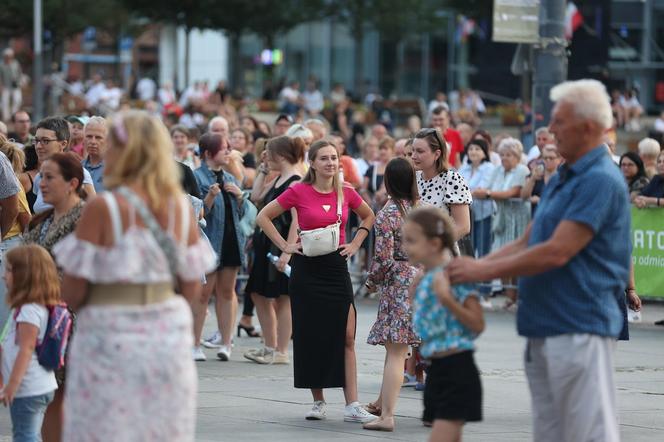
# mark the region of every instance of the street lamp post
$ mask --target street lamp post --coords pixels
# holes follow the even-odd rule
[[[533,110],[535,115],[534,124],[536,128],[548,125],[553,105],[549,97],[551,88],[567,79],[567,61],[565,31],[565,0],[543,0],[540,9],[539,44],[535,54],[535,67],[533,93]]]
[[[44,116],[43,70],[43,59],[42,44],[43,40],[42,17],[42,0],[33,0],[34,9],[33,18],[34,32],[33,36],[34,40],[33,84],[33,116],[36,121],[41,120]]]

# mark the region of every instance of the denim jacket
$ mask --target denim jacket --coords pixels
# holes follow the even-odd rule
[[[224,235],[225,221],[225,207],[223,195],[220,192],[215,198],[212,208],[205,207],[205,216],[206,224],[204,230],[213,248],[218,255],[220,265],[223,261],[223,255],[222,244]],[[240,204],[236,198],[232,197],[230,201],[233,214],[233,220],[240,254],[243,266],[246,265],[246,255],[244,251],[246,239],[242,234],[239,227],[239,223],[244,211],[245,200]],[[204,162],[199,168],[194,171],[194,175],[203,196],[207,195],[210,186],[217,182],[217,177],[215,173],[209,169]],[[241,187],[237,181],[231,174],[224,172],[224,182],[229,182]]]

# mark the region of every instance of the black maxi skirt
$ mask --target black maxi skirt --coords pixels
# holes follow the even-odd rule
[[[308,257],[295,254],[292,261],[292,269],[289,285],[293,331],[293,349],[294,387],[314,389],[345,387],[345,341],[347,321],[350,308],[355,308],[353,301],[353,290],[346,259],[337,252],[315,257]]]

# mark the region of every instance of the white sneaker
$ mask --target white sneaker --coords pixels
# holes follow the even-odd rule
[[[326,403],[323,401],[315,401],[313,405],[311,410],[305,415],[305,420],[322,420],[326,419]]]
[[[254,361],[260,364],[268,365],[273,363],[274,362],[275,350],[273,349],[268,348],[264,348],[261,352],[260,354],[256,354]]]
[[[371,414],[362,407],[360,403],[356,401],[346,406],[344,412],[344,421],[349,422],[364,423],[371,422],[379,417]]]
[[[266,350],[263,346],[263,348],[255,348],[247,350],[243,355],[246,359],[256,362],[256,358],[262,356]]]
[[[415,387],[417,383],[417,380],[415,375],[411,375],[405,372],[404,373],[404,380],[403,378],[402,388],[405,387]]]
[[[290,364],[290,359],[288,353],[288,352],[281,353],[283,352],[274,351],[274,357],[272,363],[274,365],[286,365]]]
[[[231,356],[231,348],[228,346],[221,345],[223,346],[220,346],[218,351],[217,353],[217,357],[222,361],[229,361]]]
[[[206,361],[207,359],[205,354],[200,346],[195,346],[192,351],[193,359],[195,361]]]
[[[222,338],[221,333],[217,330],[209,337],[202,342],[202,345],[207,348],[220,348],[222,344]]]
[[[493,305],[490,300],[485,297],[480,297],[480,298],[479,302],[481,307],[485,310],[489,310],[489,311],[493,310]]]

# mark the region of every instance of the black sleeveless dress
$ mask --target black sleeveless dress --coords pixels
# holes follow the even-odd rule
[[[254,261],[245,289],[245,293],[255,293],[265,297],[273,299],[288,294],[288,277],[283,273],[278,271],[275,266],[271,263],[267,257],[267,253],[271,253],[279,258],[281,252],[258,227],[253,235]],[[266,205],[274,200],[284,192],[285,192],[292,183],[302,178],[295,174],[278,187],[274,186],[265,196],[263,202]],[[283,237],[287,239],[292,220],[291,211],[287,211],[273,220],[274,225]]]

